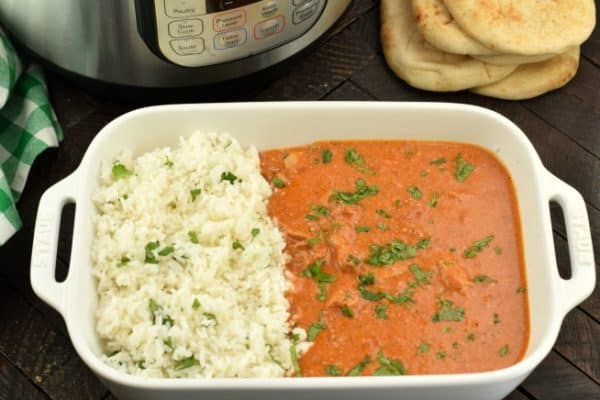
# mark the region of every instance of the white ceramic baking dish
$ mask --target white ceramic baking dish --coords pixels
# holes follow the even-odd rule
[[[364,400],[367,396],[379,399],[500,399],[509,393],[523,381],[550,351],[556,339],[565,314],[591,294],[595,284],[595,273],[590,230],[584,201],[578,192],[545,169],[531,144],[520,129],[501,115],[485,109],[466,105],[425,103],[308,102],[304,103],[259,103],[162,106],[142,109],[121,116],[104,127],[93,141],[76,171],[46,191],[41,199],[36,222],[31,265],[31,283],[36,294],[53,307],[64,317],[72,343],[82,359],[111,391],[120,399],[282,399],[319,398],[353,400]],[[92,237],[91,216],[96,213],[90,197],[98,189],[99,161],[112,158],[121,148],[129,148],[138,154],[160,146],[176,144],[178,137],[198,131],[228,131],[246,145],[253,144],[260,149],[306,144],[316,140],[330,139],[381,138],[439,140],[473,143],[493,151],[507,166],[515,182],[522,223],[531,324],[530,342],[524,359],[511,367],[491,372],[428,376],[244,379],[148,379],[126,375],[107,366],[100,359],[101,347],[94,328],[94,311],[97,305],[95,283],[91,273],[90,248]],[[54,275],[60,215],[63,205],[70,202],[76,203],[70,270],[64,283],[56,283]],[[572,272],[572,279],[562,280],[557,271],[548,201],[558,201],[565,213]]]

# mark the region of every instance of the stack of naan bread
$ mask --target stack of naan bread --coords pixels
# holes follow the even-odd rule
[[[589,37],[595,25],[595,5],[593,0],[381,0],[381,36],[384,53],[389,66],[398,76],[414,87],[434,91],[457,91],[467,89],[483,95],[514,100],[531,98],[563,86],[573,78],[577,70],[579,62],[580,45]]]

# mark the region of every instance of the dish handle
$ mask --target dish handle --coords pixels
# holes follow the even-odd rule
[[[45,191],[40,200],[35,223],[30,272],[30,279],[32,287],[36,295],[62,314],[68,278],[63,282],[56,282],[55,275],[57,251],[62,210],[65,204],[75,202],[74,193],[76,174],[71,174]]]
[[[547,187],[548,199],[555,202],[562,208],[564,215],[571,268],[572,276],[569,280],[560,278],[558,283],[562,298],[557,298],[565,314],[582,302],[592,293],[595,286],[596,277],[591,230],[585,202],[580,193],[572,187],[548,172],[547,177]]]

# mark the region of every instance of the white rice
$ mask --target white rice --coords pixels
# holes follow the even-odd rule
[[[94,220],[95,232],[92,253],[94,272],[98,282],[97,331],[105,346],[104,362],[129,374],[152,377],[271,377],[288,375],[292,370],[288,302],[284,294],[290,285],[285,275],[284,239],[267,214],[267,202],[272,190],[260,173],[259,156],[255,147],[245,149],[229,134],[196,134],[186,139],[182,138],[177,148],[160,148],[135,158],[128,150],[101,167],[101,188],[94,199],[98,212]],[[119,179],[112,175],[113,163],[120,163],[134,174]],[[299,352],[306,350],[305,331],[293,329],[300,337]],[[221,176],[229,171],[239,179],[232,184]],[[151,242],[159,242],[158,248],[148,251],[144,248]],[[201,192],[193,201],[191,191],[199,188]],[[198,243],[193,243],[189,232],[195,232]],[[168,245],[175,250],[163,257],[158,252],[169,253]],[[236,240],[243,248],[233,249]],[[260,232],[253,236],[252,231],[257,228]],[[153,257],[159,263],[148,263]]]

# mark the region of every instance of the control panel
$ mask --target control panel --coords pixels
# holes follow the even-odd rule
[[[154,10],[156,21],[156,44],[163,57],[176,64],[189,67],[196,67],[217,64],[240,59],[283,45],[301,36],[309,30],[318,19],[328,0],[154,0]]]

